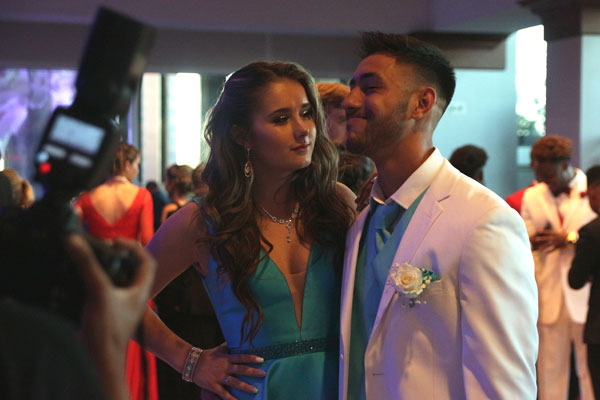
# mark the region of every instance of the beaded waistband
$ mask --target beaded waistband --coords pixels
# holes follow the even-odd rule
[[[317,352],[338,351],[339,349],[339,337],[335,336],[336,337],[331,337],[307,340],[299,341],[295,342],[269,346],[248,348],[232,348],[228,351],[232,354],[250,354],[259,356],[267,360],[288,357]]]

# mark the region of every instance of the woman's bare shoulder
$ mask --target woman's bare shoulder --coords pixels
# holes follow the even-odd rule
[[[180,209],[165,221],[161,225],[156,234],[167,234],[193,241],[204,238],[208,235],[208,227],[201,215],[199,207],[196,203],[191,202]],[[164,233],[160,231],[165,231]]]

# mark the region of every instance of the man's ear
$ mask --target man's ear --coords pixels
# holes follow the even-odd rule
[[[417,102],[416,107],[412,113],[411,117],[415,119],[420,119],[427,115],[431,111],[435,104],[437,99],[437,94],[434,88],[430,87],[425,87],[420,89],[415,93],[417,97]]]

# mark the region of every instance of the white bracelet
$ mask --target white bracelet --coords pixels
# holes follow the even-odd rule
[[[183,369],[182,374],[182,379],[187,382],[193,382],[193,376],[197,362],[200,356],[204,350],[196,347],[192,347],[188,353]]]

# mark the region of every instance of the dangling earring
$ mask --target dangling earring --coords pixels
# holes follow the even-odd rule
[[[250,148],[247,148],[247,160],[244,166],[244,173],[245,177],[249,179],[252,177],[253,173],[253,169],[252,165],[250,161]]]

